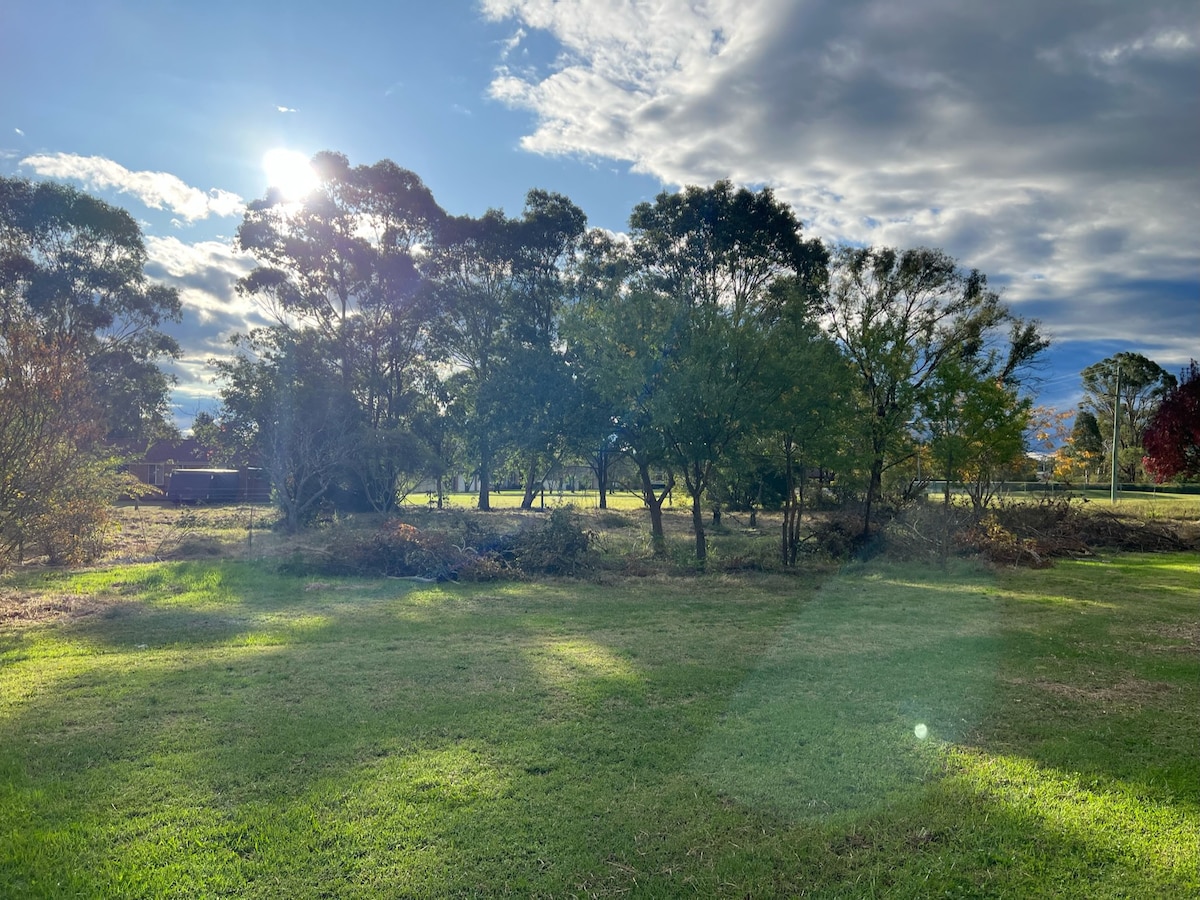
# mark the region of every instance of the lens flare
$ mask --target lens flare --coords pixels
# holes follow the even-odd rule
[[[914,727],[914,734],[918,739],[923,740],[928,736],[928,729],[926,725],[921,722]]]

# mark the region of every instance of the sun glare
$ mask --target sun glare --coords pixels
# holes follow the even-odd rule
[[[318,179],[307,157],[301,152],[283,148],[276,148],[269,151],[264,155],[262,165],[268,181],[268,186],[279,191],[286,200],[299,200],[312,191],[318,184]]]

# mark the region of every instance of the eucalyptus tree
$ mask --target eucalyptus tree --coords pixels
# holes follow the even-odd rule
[[[819,241],[804,241],[794,212],[765,188],[755,193],[722,180],[709,188],[689,187],[678,193],[661,193],[653,203],[638,204],[630,218],[635,288],[649,298],[664,338],[658,345],[657,376],[643,406],[666,449],[673,470],[682,475],[691,503],[696,559],[703,561],[707,554],[702,502],[718,463],[738,439],[757,425],[778,395],[778,385],[768,373],[774,332],[783,320],[783,301],[789,293],[771,290],[780,279],[792,279],[803,291],[820,292],[825,282],[827,253]]]
[[[342,382],[340,368],[324,336],[313,330],[268,328],[235,338],[236,354],[231,358],[216,362],[222,406],[219,418],[221,435],[229,448],[241,458],[255,461],[265,469],[271,481],[274,501],[284,515],[285,528],[293,532],[306,523],[329,496],[361,449],[361,409]]]
[[[307,196],[294,201],[273,190],[249,205],[236,237],[236,247],[254,255],[260,265],[237,284],[240,291],[259,300],[277,322],[279,346],[319,341],[334,363],[344,399],[357,411],[358,451],[343,462],[355,474],[364,496],[379,510],[394,505],[405,481],[424,474],[427,454],[413,429],[437,363],[429,341],[433,316],[423,284],[422,263],[444,214],[418,176],[388,160],[352,168],[344,155],[323,151],[312,159],[318,183]]]
[[[441,223],[430,259],[431,293],[438,310],[436,341],[457,373],[458,393],[466,405],[467,436],[479,462],[479,509],[489,509],[493,463],[499,450],[514,446],[526,454],[527,471],[535,471],[541,459],[550,454],[562,430],[562,392],[555,387],[563,384],[565,360],[557,331],[564,297],[563,268],[572,257],[586,226],[582,211],[562,195],[532,189],[528,194],[521,218],[511,218],[494,209],[479,217],[450,217]]]
[[[750,438],[780,475],[782,491],[780,497],[783,514],[780,531],[780,558],[784,565],[796,565],[801,541],[801,524],[806,508],[809,469],[844,469],[850,454],[846,436],[852,431],[851,369],[834,342],[821,330],[818,319],[824,303],[823,286],[788,280],[777,283],[776,290],[787,293],[781,307],[782,314],[771,341],[773,359],[767,371],[778,387],[768,414]]]
[[[296,202],[271,189],[264,197],[249,204],[235,240],[236,247],[253,255],[261,264],[237,284],[240,292],[257,298],[281,325],[314,328],[334,352],[345,388],[355,392],[374,425],[398,418],[423,358],[430,311],[422,306],[420,262],[444,214],[418,176],[388,160],[352,168],[344,155],[322,151],[312,161],[319,183],[307,196]]]
[[[665,349],[672,336],[673,323],[657,294],[644,289],[635,279],[636,265],[630,242],[600,230],[587,232],[575,273],[573,300],[565,318],[564,333],[584,386],[593,398],[589,432],[597,451],[597,470],[607,473],[613,453],[628,459],[636,470],[637,486],[650,518],[652,551],[661,556],[666,550],[662,509],[676,483],[665,441],[652,414],[652,404],[667,370]]]
[[[0,326],[6,329],[20,319],[54,346],[69,346],[86,371],[104,426],[102,430],[109,441],[124,444],[143,443],[175,431],[169,415],[168,398],[171,380],[158,363],[179,356],[179,344],[162,330],[165,323],[179,319],[181,306],[174,288],[152,282],[146,275],[148,256],[138,223],[126,211],[73,188],[51,182],[0,178]]]
[[[1142,472],[1143,433],[1162,400],[1177,384],[1177,379],[1152,360],[1134,352],[1120,352],[1084,369],[1081,375],[1083,394],[1080,409],[1093,414],[1106,447],[1110,464],[1115,451],[1120,476],[1123,480],[1136,481]],[[1114,411],[1119,411],[1116,449],[1112,447],[1114,428]]]
[[[827,327],[852,365],[859,412],[860,438],[867,461],[864,521],[864,535],[870,532],[873,513],[881,497],[884,474],[917,453],[913,430],[920,427],[919,416],[935,380],[956,361],[979,353],[996,343],[998,335],[1011,327],[1011,337],[1001,369],[1005,378],[1015,378],[1045,346],[1034,323],[1016,322],[979,271],[961,271],[954,259],[940,250],[842,247],[835,254],[826,313]]]

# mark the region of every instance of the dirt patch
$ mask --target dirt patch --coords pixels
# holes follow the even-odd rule
[[[77,619],[109,613],[122,602],[115,598],[92,595],[46,594],[29,595],[11,591],[7,592],[0,591],[0,623],[25,624],[34,624],[62,619]]]
[[[1109,707],[1138,708],[1155,704],[1162,698],[1176,690],[1170,683],[1154,682],[1130,677],[1109,685],[1076,685],[1039,679],[1018,682],[1044,690],[1056,696],[1080,703],[1088,703]]]
[[[1158,626],[1152,629],[1152,633],[1171,642],[1172,646],[1164,646],[1160,644],[1151,645],[1150,649],[1157,652],[1173,652],[1200,653],[1200,622],[1176,623]]]

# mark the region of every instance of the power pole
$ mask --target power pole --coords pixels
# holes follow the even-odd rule
[[[1111,503],[1116,505],[1118,497],[1118,448],[1120,404],[1120,369],[1118,363],[1116,371],[1116,384],[1114,400],[1114,410],[1113,435],[1111,457]]]

